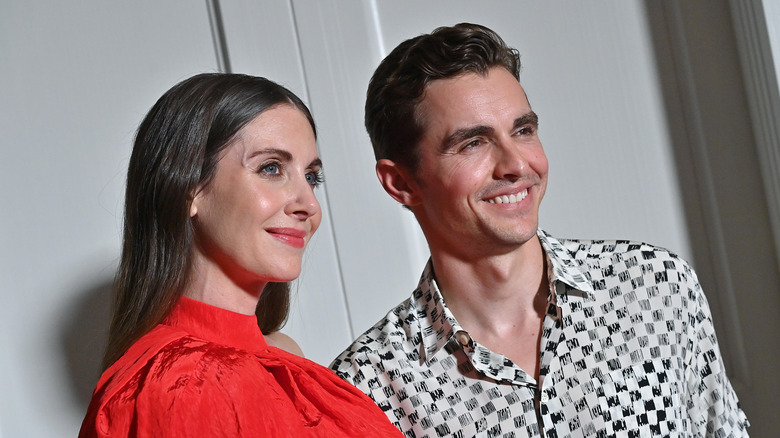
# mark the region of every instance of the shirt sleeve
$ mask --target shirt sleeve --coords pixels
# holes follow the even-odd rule
[[[139,418],[139,429],[148,430],[152,436],[199,437],[295,436],[300,421],[284,395],[273,382],[273,377],[261,366],[253,355],[235,349],[218,347],[207,344],[202,354],[183,355],[189,363],[182,364],[182,357],[177,358],[173,369],[169,369],[164,380],[145,387],[150,389],[138,397],[138,411],[149,413],[145,418]]]
[[[690,314],[689,363],[686,375],[687,389],[687,407],[690,419],[692,436],[699,437],[748,437],[747,430],[749,423],[739,404],[737,396],[731,385],[725,369],[719,348],[708,302],[700,287],[695,273],[690,267],[686,266],[689,277],[687,282],[688,290]]]
[[[158,388],[166,393],[160,395],[156,401],[149,397],[139,398],[139,411],[149,413],[138,421],[146,424],[138,429],[149,431],[151,435],[185,437],[211,436],[218,437],[236,437],[241,436],[240,422],[242,415],[240,411],[240,401],[233,400],[229,386],[219,378],[221,373],[210,372],[201,379],[191,375],[183,380]],[[142,408],[142,403],[148,403],[150,408]]]
[[[275,394],[269,387],[266,374],[250,368],[258,366],[246,354],[227,348],[216,348],[206,343],[183,340],[179,344],[168,346],[99,406],[94,427],[82,432],[82,436],[93,437],[200,437],[285,436],[286,431],[274,429],[284,426],[284,422],[274,421]],[[258,406],[258,399],[267,400],[267,406]]]
[[[360,392],[340,379],[329,370],[310,361],[275,348],[262,349],[252,352],[181,335],[175,332],[147,344],[137,342],[128,363],[118,363],[106,372],[99,383],[81,429],[80,438],[105,437],[281,437],[326,436],[360,437],[371,436],[399,436],[400,432],[389,422],[383,412]]]

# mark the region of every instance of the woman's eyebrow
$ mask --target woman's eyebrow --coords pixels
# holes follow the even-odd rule
[[[265,148],[267,149],[262,149],[251,152],[247,157],[247,159],[251,159],[257,156],[262,155],[277,155],[281,157],[285,161],[291,161],[293,158],[292,154],[288,151],[282,149],[272,148]]]

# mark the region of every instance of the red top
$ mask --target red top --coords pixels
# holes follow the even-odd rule
[[[80,437],[335,437],[402,437],[401,433],[391,424],[383,412],[363,393],[339,378],[332,371],[313,362],[268,345],[259,329],[255,315],[239,314],[183,297],[165,320],[131,346],[125,354],[103,373],[95,390],[80,432]]]

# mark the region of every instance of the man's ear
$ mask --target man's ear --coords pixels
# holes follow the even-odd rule
[[[379,180],[386,192],[395,200],[405,206],[412,206],[419,203],[419,197],[417,191],[417,184],[410,172],[393,161],[386,159],[380,159],[376,165],[376,173]]]

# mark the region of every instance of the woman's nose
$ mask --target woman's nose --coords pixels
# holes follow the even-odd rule
[[[304,220],[320,212],[320,205],[314,193],[314,188],[307,180],[304,175],[301,182],[296,182],[294,189],[294,199],[288,206],[288,213],[297,216],[300,220]]]

